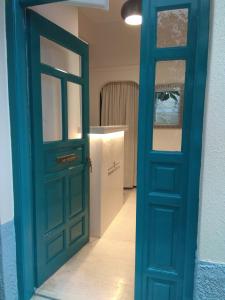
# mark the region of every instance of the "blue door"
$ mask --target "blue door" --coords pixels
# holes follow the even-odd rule
[[[193,300],[193,290],[195,255],[197,239],[197,225],[201,152],[201,141],[207,59],[209,8],[209,1],[193,0],[143,0],[143,18],[141,52],[141,72],[140,83],[138,157],[138,187],[137,212],[136,265],[136,283],[135,300]]]
[[[88,165],[89,155],[88,130],[89,130],[88,109],[89,98],[88,93],[88,46],[83,42],[66,31],[33,12],[28,11],[29,30],[30,80],[30,102],[32,113],[32,136],[34,171],[34,178],[33,182],[35,196],[34,209],[36,249],[35,257],[36,271],[36,286],[39,286],[82,247],[88,242],[89,236],[89,169]]]

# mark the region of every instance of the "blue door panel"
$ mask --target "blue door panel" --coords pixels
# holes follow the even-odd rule
[[[78,239],[84,235],[84,229],[85,223],[84,225],[84,220],[83,217],[80,221],[72,225],[69,230],[69,243],[71,244],[75,243]]]
[[[169,271],[176,271],[176,267],[177,251],[176,247],[177,243],[175,228],[178,226],[177,221],[177,214],[176,209],[172,208],[173,209],[161,206],[157,207],[152,206],[151,209],[152,210],[150,224],[149,229],[150,227],[150,234],[155,242],[149,245],[149,265],[153,268],[161,269],[165,269]]]
[[[45,191],[45,197],[44,201],[45,207],[44,212],[45,216],[44,218],[46,221],[46,232],[50,231],[63,224],[64,224],[65,214],[64,196],[65,192],[65,178],[63,177],[61,178],[55,178],[52,180],[47,182],[44,187]]]
[[[175,299],[175,287],[173,283],[172,284],[167,282],[153,281],[152,283],[152,287],[153,288],[149,289],[153,291],[153,296],[152,294],[151,298],[149,296],[149,300],[150,299],[152,298],[152,299],[156,300],[157,299],[162,300],[160,299],[170,300]]]
[[[83,172],[79,172],[81,173],[76,174],[78,173],[71,174],[69,177],[69,217],[71,218],[73,217],[82,211],[84,207],[84,201],[82,188],[83,186],[83,180],[84,180],[83,176]]]
[[[57,235],[52,239],[46,243],[46,262],[47,264],[51,262],[51,260],[55,258],[57,256],[64,251],[65,247],[65,234],[63,230],[59,235]]]
[[[142,0],[143,19],[141,45],[141,60],[140,83],[138,147],[138,172],[136,258],[136,277],[135,300],[193,300],[194,267],[197,231],[197,218],[193,220],[190,209],[194,206],[193,215],[197,217],[197,209],[199,182],[196,177],[200,170],[200,165],[202,124],[202,118],[197,127],[192,126],[198,117],[194,108],[199,100],[195,95],[194,91],[198,89],[198,84],[194,78],[206,77],[206,69],[202,65],[202,71],[196,67],[196,57],[201,54],[198,45],[198,39],[203,35],[199,27],[204,17],[209,18],[209,7],[204,0]],[[182,124],[182,142],[180,151],[154,150],[153,138],[156,87],[157,83],[156,70],[157,63],[163,61],[174,61],[179,60],[185,62],[184,98]],[[186,45],[163,46],[162,48],[157,48],[157,20],[159,12],[177,9],[188,9],[187,41]],[[203,98],[198,109],[203,115],[204,105]],[[208,30],[206,26],[206,38],[203,42],[207,46],[207,38]],[[193,139],[197,132],[199,142]],[[167,78],[169,83],[174,83],[171,78]],[[195,160],[189,158],[192,152],[192,158],[196,155]],[[197,143],[198,149],[193,153]],[[205,62],[206,66],[207,61],[205,56]]]
[[[148,277],[146,286],[147,286],[146,290],[144,291],[146,295],[146,299],[159,300],[178,300],[177,289],[176,283],[173,281],[167,280],[163,280],[156,277],[156,278],[151,279],[149,278]]]
[[[156,193],[160,194],[164,193],[174,195],[178,195],[180,194],[181,186],[180,182],[181,176],[180,177],[181,173],[182,170],[180,165],[179,164],[163,163],[161,161],[158,163],[152,163],[150,166],[150,178],[152,178],[151,185],[152,186],[150,192],[152,193]]]
[[[89,168],[88,164],[89,148],[88,132],[89,128],[88,107],[89,103],[88,60],[88,46],[77,38],[71,34],[32,11],[28,11],[29,33],[30,77],[32,120],[32,133],[34,172],[34,196],[36,251],[35,250],[36,276],[36,286],[39,286],[81,248],[89,241]],[[57,79],[61,87],[60,99],[61,103],[62,139],[45,142],[43,136],[43,121],[41,79],[42,73]],[[40,37],[43,36],[61,46],[70,50],[75,53],[80,55],[81,59],[81,75],[80,77],[55,68],[52,66],[41,63],[40,44]],[[69,139],[68,120],[68,115],[67,82],[72,82],[81,86],[82,92],[82,97],[81,101],[82,105],[82,137],[77,139]],[[48,97],[53,97],[51,92]]]

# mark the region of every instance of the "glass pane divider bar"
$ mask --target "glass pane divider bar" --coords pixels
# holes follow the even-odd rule
[[[26,8],[34,6],[39,5],[45,4],[52,3],[52,0],[20,0],[19,2],[23,8]],[[54,2],[60,2],[65,1],[67,0],[54,0]]]
[[[41,73],[45,73],[44,74],[60,78],[61,79],[66,79],[64,80],[69,81],[82,85],[84,84],[84,80],[83,78],[66,72],[55,68],[48,65],[44,64],[41,63]]]
[[[163,161],[171,163],[172,162],[181,163],[184,161],[185,155],[183,152],[179,151],[159,151],[151,150],[147,155],[148,160],[154,162],[159,162],[157,161],[163,162]]]
[[[63,140],[68,140],[68,106],[67,85],[67,81],[63,78],[62,80],[61,78],[61,83],[62,97],[61,102],[62,100],[62,126]]]
[[[193,0],[167,0],[167,1],[166,5],[164,0],[152,0],[152,6],[158,10],[167,10],[176,9],[185,8],[189,8],[190,6],[193,2]]]
[[[62,141],[50,142],[46,142],[43,144],[46,150],[50,150],[63,147],[65,148],[72,147],[77,147],[82,146],[87,142],[85,138],[82,138],[82,139]]]
[[[173,60],[182,59],[187,60],[189,56],[190,51],[189,47],[173,47],[169,48],[161,48],[155,49],[155,54],[154,56],[156,60]]]

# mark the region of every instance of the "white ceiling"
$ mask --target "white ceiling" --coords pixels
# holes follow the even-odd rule
[[[104,9],[88,8],[79,8],[79,12],[80,12],[90,19],[92,22],[99,23],[103,23],[118,22],[122,21],[121,16],[121,8],[123,4],[126,0],[110,0],[109,3],[109,11],[103,10]]]
[[[126,0],[110,0],[110,8],[108,12],[100,9],[79,8],[78,18],[79,20],[79,37],[89,43],[90,47],[90,66],[94,68],[116,67],[136,65],[139,65],[140,35],[140,26],[130,26],[125,23],[120,15],[121,7]]]

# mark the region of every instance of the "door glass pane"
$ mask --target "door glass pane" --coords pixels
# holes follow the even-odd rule
[[[81,56],[66,48],[46,38],[42,37],[40,37],[41,57],[41,63],[43,63],[49,65],[53,67],[72,74],[77,76],[81,76]]]
[[[188,21],[188,9],[175,9],[177,10],[173,10],[159,11],[157,15],[157,48],[171,47],[186,46],[187,44]]]
[[[82,138],[82,89],[80,85],[70,82],[67,83],[68,104],[68,138],[71,139],[78,139]]]
[[[43,134],[43,138],[44,142],[46,142],[62,140],[62,114],[61,91],[61,81],[57,78],[47,75],[41,73],[41,79],[42,101],[42,114]]]
[[[185,80],[186,62],[183,60],[173,60],[169,61],[163,61],[157,62],[156,67],[155,95],[154,112],[153,141],[153,150],[168,151],[181,151],[182,139],[182,121],[183,117],[184,95],[184,86]]]

